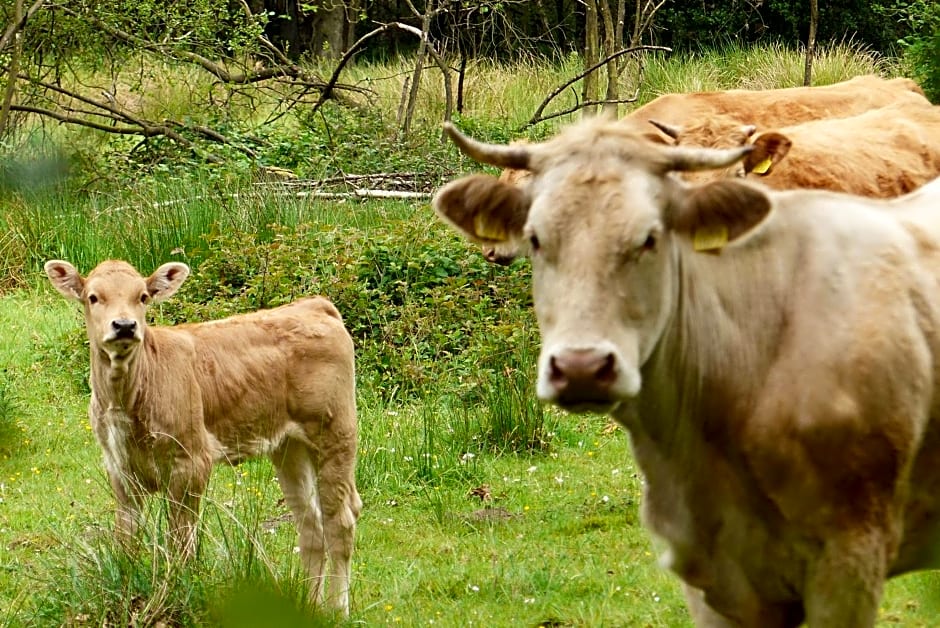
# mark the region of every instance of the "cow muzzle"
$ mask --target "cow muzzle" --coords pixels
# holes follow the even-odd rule
[[[628,397],[634,396],[639,390],[639,374],[632,369],[626,369],[615,351],[605,348],[578,348],[555,351],[545,357],[539,380],[539,397],[571,411],[609,411],[618,403]]]

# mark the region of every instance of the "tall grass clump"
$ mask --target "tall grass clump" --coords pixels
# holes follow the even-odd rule
[[[310,620],[317,619],[317,611],[309,607],[307,576],[293,550],[297,537],[289,516],[279,504],[280,493],[268,463],[253,461],[234,469],[228,469],[214,475],[198,524],[198,553],[187,561],[174,552],[167,531],[167,502],[159,495],[147,500],[139,533],[131,542],[120,542],[109,529],[96,529],[77,538],[61,539],[61,544],[71,548],[66,554],[50,558],[37,578],[38,592],[27,611],[42,625],[204,626],[229,622],[243,591],[270,591],[286,616],[302,616]],[[59,574],[54,582],[43,581],[51,573]]]
[[[669,55],[657,54],[647,57],[640,101],[647,102],[659,95],[670,93],[740,89],[760,90],[803,85],[805,54],[803,50],[774,43],[758,46],[745,46],[737,42],[728,42],[716,47],[681,55]],[[813,85],[826,85],[864,74],[890,75],[897,71],[894,64],[863,46],[848,41],[817,46],[813,64]]]

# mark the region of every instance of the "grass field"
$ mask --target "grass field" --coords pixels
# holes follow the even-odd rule
[[[657,566],[655,547],[637,519],[642,482],[632,462],[626,435],[597,416],[572,416],[548,410],[548,448],[536,453],[498,453],[454,448],[465,422],[485,422],[485,408],[467,407],[463,413],[448,405],[446,392],[429,387],[419,398],[400,403],[368,401],[360,405],[360,482],[366,507],[359,525],[351,624],[467,626],[689,626],[677,580]],[[302,591],[292,532],[269,463],[259,460],[234,469],[219,468],[213,478],[202,521],[200,559],[191,567],[164,563],[159,545],[151,546],[146,570],[128,559],[109,540],[113,504],[85,412],[88,397],[66,347],[82,324],[77,308],[37,282],[37,289],[19,291],[0,299],[0,348],[5,366],[0,404],[6,428],[0,441],[0,607],[5,625],[111,625],[119,617],[141,618],[139,625],[200,625],[209,617],[225,625],[259,625]],[[914,575],[891,583],[883,608],[882,625],[933,626],[940,615],[940,577],[935,573]],[[258,583],[279,590],[278,597],[261,598],[250,608],[266,608],[256,623],[246,623],[252,614],[226,615],[230,596],[258,596]],[[155,512],[153,530],[158,538],[161,524]]]
[[[657,565],[658,548],[638,519],[643,482],[630,456],[628,437],[600,416],[565,414],[534,402],[532,377],[538,339],[527,295],[528,265],[523,260],[506,269],[492,266],[433,218],[427,201],[316,201],[255,186],[248,175],[175,165],[165,171],[59,194],[6,193],[0,201],[4,250],[0,325],[0,626],[258,626],[275,625],[530,626],[690,626],[677,579]],[[360,438],[359,487],[366,504],[358,527],[350,619],[312,615],[301,603],[304,587],[292,528],[269,462],[262,460],[216,470],[203,508],[198,559],[182,565],[164,552],[161,504],[154,502],[140,551],[131,556],[111,540],[113,501],[87,417],[87,357],[79,308],[53,292],[40,270],[44,259],[67,258],[86,272],[101,258],[124,257],[149,272],[161,262],[183,258],[196,271],[178,296],[155,312],[155,321],[203,320],[319,291],[336,300],[357,340]],[[396,143],[391,133],[355,116],[331,119],[349,140],[324,147],[315,127],[298,132],[292,156],[301,172],[322,177],[338,168],[351,172],[401,170],[427,162],[425,174],[436,182],[474,167],[437,143],[438,101],[419,111],[426,143]],[[802,75],[800,54],[774,49],[649,62],[640,103],[666,91],[791,85]],[[481,64],[471,76],[476,91],[461,124],[486,136],[509,139],[557,79],[575,72],[576,66],[499,68]],[[940,572],[909,575],[889,583],[878,626],[940,627]],[[829,82],[860,73],[891,70],[885,61],[837,48],[822,51],[816,71]],[[349,80],[403,75],[402,67],[352,67]],[[376,83],[393,103],[401,84]]]

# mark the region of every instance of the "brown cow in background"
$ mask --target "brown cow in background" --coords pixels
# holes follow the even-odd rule
[[[91,356],[89,419],[104,455],[105,465],[117,503],[116,531],[123,539],[136,534],[143,497],[160,490],[168,495],[170,523],[177,549],[187,556],[195,552],[197,511],[215,462],[237,463],[251,456],[266,455],[271,459],[298,532],[301,558],[310,578],[311,599],[319,603],[323,597],[326,555],[331,559],[330,603],[348,615],[351,562],[356,524],[362,505],[355,483],[357,434],[353,343],[335,307],[325,298],[311,297],[273,309],[200,324],[158,327],[146,325],[146,309],[174,294],[190,273],[183,263],[166,263],[145,279],[125,261],[105,261],[84,278],[69,262],[54,260],[44,264],[49,280],[62,295],[83,305]]]
[[[729,129],[736,130],[760,127],[771,129],[817,119],[846,117],[896,103],[929,104],[920,87],[912,79],[902,78],[886,79],[876,75],[864,75],[831,85],[815,87],[798,87],[764,90],[739,89],[711,92],[665,94],[638,108],[619,120],[618,124],[652,140],[665,143],[674,143],[667,133],[650,128],[650,119],[678,126],[703,123],[717,115],[728,123],[716,134],[727,135]],[[491,261],[502,264],[510,263],[516,256],[516,251],[508,244],[483,247],[484,256]],[[499,180],[515,185],[523,185],[531,174],[525,170],[507,168],[502,171]],[[711,142],[705,141],[702,145],[711,146]],[[517,145],[524,146],[525,142],[520,140]]]
[[[655,122],[658,127],[675,139],[678,145],[717,148],[731,148],[752,144],[755,148],[744,160],[727,169],[683,174],[687,180],[703,182],[729,176],[750,176],[775,189],[812,188],[846,192],[876,198],[896,197],[910,192],[940,175],[940,106],[933,106],[926,99],[922,102],[906,100],[850,117],[820,120],[765,131],[726,116],[716,116],[679,128]]]

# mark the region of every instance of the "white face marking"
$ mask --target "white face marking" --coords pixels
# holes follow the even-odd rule
[[[537,387],[538,397],[573,410],[611,411],[620,402],[638,395],[642,382],[640,369],[653,350],[665,325],[665,310],[671,283],[668,273],[668,248],[661,217],[661,178],[616,160],[613,164],[583,165],[568,172],[549,173],[550,180],[537,188],[525,232],[533,244],[533,298],[542,338]]]

